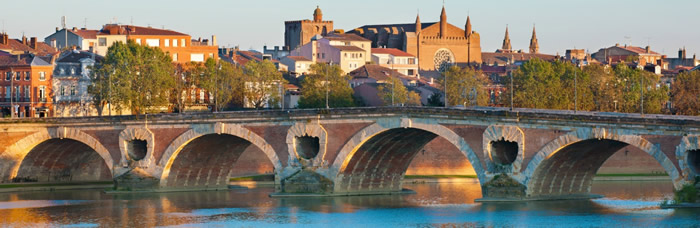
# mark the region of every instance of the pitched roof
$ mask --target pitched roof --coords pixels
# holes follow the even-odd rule
[[[0,49],[7,50],[18,51],[23,52],[27,52],[27,51],[31,52],[33,49],[26,45],[22,44],[21,40],[17,39],[8,39],[8,40],[7,44],[0,44]]]
[[[415,57],[415,56],[408,53],[395,48],[371,48],[372,54],[388,54],[393,56],[408,57]]]
[[[345,33],[347,34],[330,34],[327,36],[325,38],[332,41],[364,41],[369,42],[371,41],[355,34]]]
[[[406,77],[406,76],[396,71],[389,68],[378,65],[372,64],[367,64],[350,72],[349,75],[355,78],[372,78],[378,81],[384,81],[388,80],[390,76],[393,77]]]
[[[416,32],[416,24],[414,23],[408,23],[406,24],[387,24],[371,25],[367,25],[357,28],[349,32],[355,32],[362,31],[363,33],[368,31],[370,29],[376,29],[388,27],[391,28],[396,28],[401,32]],[[430,23],[421,23],[421,28],[426,28],[432,25],[438,23],[436,22],[432,22]]]
[[[8,39],[8,44],[0,44],[0,50],[8,50],[11,52],[27,52],[34,53],[41,56],[52,55],[58,53],[57,49],[54,48],[47,44],[43,42],[37,42],[37,46],[35,50],[28,45],[23,44],[21,40],[17,39]]]
[[[659,53],[655,52],[650,50],[650,51],[648,54],[645,48],[634,46],[613,46],[616,47],[620,48],[639,54],[645,54],[660,55]]]
[[[306,57],[300,56],[286,56],[284,57],[295,61],[306,61],[310,62],[311,60],[304,58]]]
[[[482,62],[491,65],[504,65],[509,63],[509,60],[515,61],[527,61],[533,58],[538,58],[547,61],[554,61],[557,57],[553,55],[544,54],[522,53],[500,53],[482,52]]]
[[[65,62],[78,62],[82,59],[89,58],[95,58],[95,61],[99,62],[103,60],[104,58],[102,56],[88,52],[82,51],[69,51],[71,52],[63,53],[64,55],[60,57],[57,61],[62,63]]]
[[[35,56],[31,54],[24,54],[22,55],[0,56],[0,67],[16,67],[37,66],[50,66],[51,64],[39,57]]]
[[[130,25],[123,25],[109,24],[104,26],[100,33],[111,34],[110,31],[120,34],[125,35],[150,35],[173,36],[188,36],[190,35],[170,30],[164,29],[160,29],[149,27],[145,27]],[[115,33],[111,35],[116,35]],[[110,30],[114,28],[114,30]]]
[[[97,30],[90,30],[83,29],[79,30],[67,30],[85,39],[94,39],[98,38],[95,36],[101,31]]]
[[[361,48],[354,46],[350,46],[332,45],[332,47],[339,49],[341,51],[351,51],[364,52],[365,50]]]

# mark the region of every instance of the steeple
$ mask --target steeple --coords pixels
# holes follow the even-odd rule
[[[470,36],[472,32],[472,28],[470,20],[470,17],[468,16],[465,27],[465,37],[469,37]]]
[[[536,36],[536,30],[534,24],[533,26],[533,30],[532,37],[530,41],[530,43],[529,52],[533,54],[539,53],[539,47],[538,40]]]
[[[442,38],[446,37],[447,24],[447,20],[446,13],[444,5],[443,6],[440,18],[440,37]]]
[[[510,50],[512,49],[511,42],[509,37],[508,26],[506,28],[505,35],[502,47],[501,49],[504,50]]]
[[[314,11],[313,17],[314,15],[314,21],[317,22],[321,22],[323,17],[322,11],[321,10],[319,6],[317,6],[317,7]]]
[[[417,36],[420,32],[421,34],[422,29],[422,25],[420,19],[419,14],[417,14],[416,20],[416,24],[415,27],[416,25],[415,31]]]

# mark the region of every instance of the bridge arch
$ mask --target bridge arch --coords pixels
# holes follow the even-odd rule
[[[443,137],[461,151],[472,165],[480,182],[484,184],[486,176],[480,160],[465,140],[451,130],[439,124],[434,120],[418,119],[385,119],[366,127],[352,137],[341,149],[330,169],[331,178],[335,184],[334,189],[335,193],[354,192],[392,192],[401,190],[401,181],[413,158],[425,145],[437,137]],[[367,151],[378,151],[373,153]]]
[[[629,145],[636,147],[653,157],[664,169],[670,177],[676,189],[680,187],[683,181],[677,169],[673,163],[661,150],[659,146],[655,145],[638,135],[627,134],[624,130],[611,130],[600,128],[586,128],[577,130],[561,136],[548,143],[533,157],[524,173],[528,197],[560,195],[582,195],[589,194],[594,176],[598,170],[608,158],[621,149]]]
[[[85,163],[94,163],[90,168],[97,169],[101,173],[109,175],[110,180],[113,175],[113,168],[114,162],[113,158],[107,149],[95,138],[75,128],[57,127],[59,128],[48,128],[27,136],[8,147],[6,151],[0,157],[5,165],[0,170],[0,176],[3,181],[8,181],[16,177],[37,177],[38,181],[43,181],[45,178],[38,178],[37,175],[45,175],[41,172],[53,172],[58,175],[62,172],[68,172],[72,174],[69,170],[77,168],[85,168]],[[38,167],[32,168],[33,163],[35,165],[42,165],[41,169]],[[88,178],[84,180],[94,180],[94,178]]]
[[[227,188],[230,168],[225,166],[236,161],[242,152],[249,146],[255,146],[265,154],[277,173],[283,169],[282,164],[274,150],[263,138],[248,129],[239,125],[231,124],[217,123],[212,126],[196,126],[177,137],[167,148],[157,166],[161,169],[155,176],[160,178],[160,187],[179,188],[195,187],[200,188]],[[202,166],[193,168],[198,169],[197,173],[193,173],[191,168],[185,173],[174,173],[187,164],[179,164],[178,160],[192,164],[199,162]],[[205,161],[220,162],[215,164],[206,164]],[[206,153],[196,152],[203,148]],[[234,153],[224,153],[230,151]],[[202,167],[209,166],[209,168]]]

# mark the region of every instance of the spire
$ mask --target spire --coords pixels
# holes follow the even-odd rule
[[[532,37],[530,41],[530,43],[529,52],[534,54],[539,53],[539,47],[538,40],[536,36],[536,30],[534,24],[533,26],[533,30]]]
[[[444,5],[443,6],[440,18],[440,37],[444,38],[445,36],[446,38],[445,32],[446,34],[447,26],[447,20],[446,13]]]
[[[422,30],[422,25],[420,19],[419,14],[417,14],[416,20],[416,24],[415,27],[416,25],[415,31],[417,36]]]
[[[504,50],[511,50],[512,48],[509,36],[508,27],[508,25],[506,28],[505,35],[502,47],[501,49]]]
[[[470,36],[472,32],[472,28],[470,20],[470,17],[468,16],[465,27],[465,37],[469,37]]]
[[[322,11],[321,10],[319,6],[317,6],[317,7],[314,11],[313,18],[314,16],[314,21],[317,22],[321,22],[323,17]]]

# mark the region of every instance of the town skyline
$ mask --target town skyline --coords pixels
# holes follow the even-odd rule
[[[106,12],[99,10],[71,10],[72,4],[61,4],[54,2],[44,2],[50,7],[41,7],[39,14],[24,14],[21,9],[27,6],[16,2],[6,3],[7,13],[0,17],[3,22],[3,30],[13,38],[37,36],[41,40],[54,32],[54,27],[61,27],[61,16],[67,16],[67,27],[98,29],[109,23],[131,24],[186,32],[194,38],[199,37],[206,38],[216,34],[219,46],[259,50],[265,45],[269,47],[284,45],[284,21],[311,19],[313,10],[319,5],[323,11],[325,20],[333,20],[337,29],[350,30],[366,24],[403,23],[413,23],[418,12],[423,22],[438,22],[442,1],[401,1],[402,5],[397,5],[395,1],[366,4],[344,5],[337,2],[323,1],[302,1],[298,2],[276,1],[266,1],[270,4],[246,4],[242,6],[235,2],[217,2],[209,4],[172,4],[167,7],[169,13],[161,11],[153,14],[160,2],[137,3],[142,7],[134,8],[135,1],[125,1],[119,5],[97,2],[91,8],[98,9],[109,6],[112,10]],[[566,49],[584,49],[591,53],[618,43],[643,47],[649,45],[654,51],[670,56],[676,56],[679,48],[686,47],[689,57],[700,51],[700,45],[692,41],[700,39],[700,32],[684,28],[684,24],[700,19],[698,15],[678,13],[677,8],[696,8],[692,5],[700,6],[700,2],[680,0],[652,7],[645,1],[627,1],[605,2],[605,8],[596,8],[604,2],[595,0],[580,6],[573,3],[546,0],[533,3],[512,1],[505,7],[503,3],[467,2],[447,1],[445,5],[448,22],[459,27],[464,25],[467,14],[471,17],[474,30],[482,35],[482,51],[490,52],[500,48],[507,24],[514,50],[527,50],[533,25],[536,25],[542,53],[563,55]],[[655,17],[636,20],[630,20],[641,15],[656,15]],[[592,12],[596,9],[596,15],[608,16],[586,17],[584,12]],[[394,8],[390,16],[381,16],[389,8]],[[569,20],[565,18],[576,12],[580,15]],[[18,21],[40,21],[31,23],[15,23]],[[261,18],[254,21],[249,18],[257,16]],[[370,1],[360,0],[359,3],[370,3]],[[85,1],[72,1],[69,3],[80,3]],[[537,5],[548,5],[544,9]],[[352,12],[363,12],[359,16]],[[571,12],[572,7],[576,7],[575,12]],[[625,9],[620,12],[614,9]],[[539,14],[528,14],[535,11]]]

